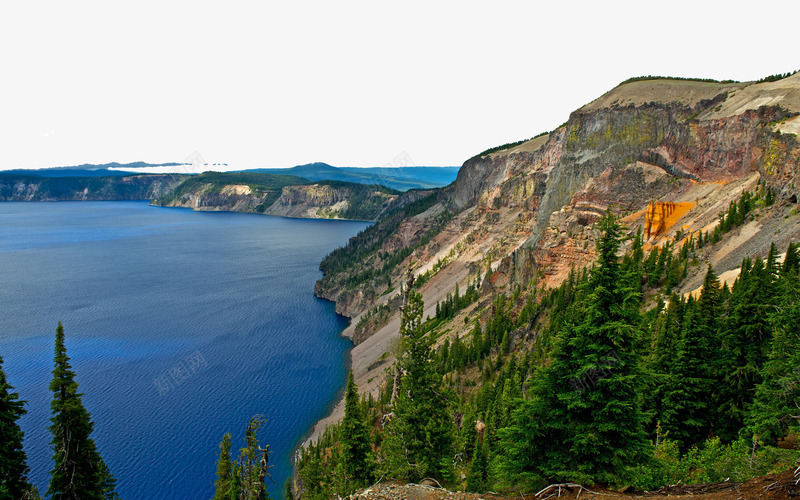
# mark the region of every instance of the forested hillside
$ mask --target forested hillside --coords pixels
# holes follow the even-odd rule
[[[790,245],[781,264],[774,246],[766,259],[745,259],[734,286],[721,285],[712,267],[707,269],[700,293],[683,297],[673,293],[690,266],[697,266],[697,242],[690,238],[674,255],[669,248],[644,251],[641,234],[635,235],[630,251],[617,257],[624,230],[611,215],[599,222],[604,232],[598,243],[599,262],[591,269],[573,273],[558,289],[542,289],[534,282],[508,296],[498,295],[488,308],[485,328],[476,320],[470,335],[451,342],[439,316],[423,320],[420,295],[411,290],[401,332],[403,348],[396,370],[386,371],[386,382],[379,396],[347,403],[344,423],[331,427],[301,455],[299,466],[306,497],[327,498],[365,486],[381,477],[415,482],[427,477],[469,491],[481,492],[493,489],[535,491],[555,481],[627,486],[650,490],[678,482],[740,481],[789,468],[798,457],[797,449],[787,449],[783,440],[794,427],[800,397],[798,331],[792,327],[800,318],[798,295],[800,256],[797,245]],[[372,445],[357,466],[346,462],[349,448]],[[369,431],[355,433],[344,428],[353,418]],[[350,467],[357,471],[347,475],[321,473]],[[648,309],[645,304],[660,296],[669,298]],[[437,353],[432,346],[442,335],[446,338]],[[463,303],[456,291],[454,304]]]
[[[548,484],[572,482],[651,491],[665,485],[746,479],[795,467],[800,409],[800,331],[793,327],[800,313],[797,288],[798,273],[800,146],[793,131],[800,108],[800,74],[755,84],[636,78],[572,114],[565,124],[550,133],[482,153],[466,162],[454,184],[434,194],[414,211],[374,225],[323,261],[317,293],[337,301],[337,310],[355,318],[346,333],[354,338],[352,385],[357,386],[321,425],[301,451],[295,491],[305,498],[330,498],[382,480],[417,481],[430,477],[452,489],[536,492]],[[370,450],[354,458],[349,450]]]

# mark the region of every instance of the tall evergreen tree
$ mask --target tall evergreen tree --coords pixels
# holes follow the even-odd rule
[[[343,496],[348,495],[360,487],[367,486],[372,478],[371,449],[370,433],[364,421],[364,416],[360,408],[358,390],[354,380],[353,371],[350,369],[345,397],[345,412],[340,429],[341,437],[341,459],[344,488],[339,493]]]
[[[711,400],[713,384],[708,374],[708,365],[711,361],[712,353],[708,350],[699,333],[698,302],[690,297],[685,304],[679,341],[669,385],[664,392],[664,400],[661,418],[662,427],[669,433],[670,438],[676,441],[684,450],[703,440],[708,436],[711,423]]]
[[[685,304],[680,336],[672,369],[671,384],[665,391],[661,422],[662,426],[683,450],[703,442],[710,434],[719,414],[717,406],[723,399],[716,390],[723,375],[720,373],[721,357],[720,326],[722,322],[724,294],[714,269],[709,265],[699,299],[689,298]]]
[[[231,500],[233,492],[231,490],[233,475],[233,463],[231,457],[231,433],[225,433],[220,444],[220,450],[217,465],[215,485],[215,493],[211,500]]]
[[[770,356],[764,370],[764,380],[757,386],[753,402],[746,417],[746,431],[763,444],[772,445],[785,435],[790,423],[800,415],[800,355],[800,336],[796,330],[781,325],[776,327],[775,338]],[[795,321],[800,321],[800,307],[791,312]]]
[[[665,313],[656,315],[654,328],[655,332],[655,337],[647,347],[651,347],[645,364],[646,378],[650,386],[644,395],[644,404],[647,417],[646,429],[650,432],[655,431],[658,422],[664,419],[664,414],[672,410],[665,404],[666,394],[674,388],[676,384],[674,380],[674,367],[679,344],[683,318],[684,302],[681,298],[674,294],[670,298]]]
[[[269,470],[272,466],[268,466],[269,456],[269,445],[263,448],[259,446],[258,435],[259,428],[267,421],[262,416],[258,415],[251,418],[245,431],[245,440],[246,446],[240,450],[238,463],[235,469],[239,480],[232,485],[240,487],[240,493],[238,497],[242,500],[268,500],[265,484],[266,478],[269,474]]]
[[[709,265],[703,284],[698,302],[698,310],[699,318],[698,327],[701,331],[701,341],[710,349],[720,344],[719,339],[719,334],[725,298],[716,273],[711,265]]]
[[[467,476],[466,491],[470,492],[481,493],[486,492],[489,486],[489,480],[488,473],[489,469],[488,458],[489,453],[487,445],[487,440],[478,437],[474,445],[472,459]]]
[[[800,245],[792,243],[790,243],[787,250],[780,272],[781,277],[783,278],[792,273],[797,273],[800,268]]]
[[[116,492],[116,480],[102,457],[99,457],[98,467],[100,478],[100,485],[102,494],[104,500],[119,500],[119,496]]]
[[[507,450],[499,463],[500,472],[508,483],[519,480],[533,487],[536,482],[556,480],[614,483],[625,482],[627,469],[644,459],[645,439],[642,427],[639,388],[639,360],[634,342],[640,296],[638,291],[626,288],[617,259],[621,229],[613,216],[609,215],[600,221],[603,235],[598,244],[599,259],[588,283],[586,302],[578,323],[573,326],[567,325],[556,340],[550,366],[537,371],[532,389],[532,400],[524,402],[512,415],[513,424],[501,431],[501,449]]]
[[[109,481],[110,475],[97,450],[91,435],[93,424],[82,402],[82,394],[78,393],[78,386],[66,352],[64,328],[59,321],[56,333],[53,379],[50,384],[50,389],[53,393],[51,426],[54,468],[52,469],[48,493],[53,499],[86,500],[113,498],[113,479]]]
[[[762,380],[762,370],[769,354],[772,330],[769,320],[770,312],[774,308],[776,297],[776,282],[778,275],[777,253],[773,244],[766,264],[759,259],[752,263],[746,258],[742,265],[740,275],[733,287],[723,334],[723,349],[718,350],[721,362],[719,372],[723,374],[723,383],[719,385],[718,417],[716,421],[716,433],[725,441],[734,441],[743,425],[746,408],[752,403],[756,387]]]
[[[387,436],[382,445],[383,467],[388,477],[407,480],[418,480],[425,477],[443,478],[449,475],[451,467],[454,426],[450,416],[450,405],[442,386],[442,380],[436,371],[433,359],[432,341],[422,328],[423,295],[408,289],[408,298],[403,311],[401,334],[404,350],[398,362],[403,374],[401,380],[398,395],[393,407],[394,417],[386,427]]]
[[[23,448],[23,433],[18,424],[18,419],[27,412],[24,408],[25,401],[19,399],[18,393],[13,392],[13,388],[8,382],[2,366],[4,358],[0,357],[0,500],[9,500],[22,498],[24,493],[31,488],[26,478],[29,471],[26,461],[26,454]]]

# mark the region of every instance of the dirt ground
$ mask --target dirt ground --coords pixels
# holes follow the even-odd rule
[[[657,498],[668,497],[678,499],[709,500],[714,499],[787,499],[800,497],[800,487],[791,469],[783,473],[759,477],[743,483],[723,482],[687,486],[679,485],[668,487],[652,492],[616,492],[599,487],[585,488],[575,485],[553,485],[535,494],[522,495],[511,497],[490,493],[481,495],[461,492],[453,492],[437,487],[431,481],[428,485],[412,484],[382,483],[358,492],[350,497],[351,500],[479,500],[483,499],[508,500],[542,500],[551,498],[611,500],[641,498]]]

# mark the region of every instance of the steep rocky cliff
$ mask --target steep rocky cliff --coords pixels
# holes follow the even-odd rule
[[[418,277],[426,306],[424,315],[434,317],[437,301],[482,276],[481,298],[447,325],[448,338],[465,335],[496,294],[530,286],[557,286],[573,270],[594,262],[597,230],[593,224],[608,210],[622,217],[631,234],[644,226],[649,202],[668,202],[687,209],[649,239],[649,247],[713,229],[721,212],[745,190],[773,190],[777,203],[759,208],[753,220],[703,249],[703,259],[722,273],[734,273],[743,256],[765,255],[773,240],[780,249],[800,237],[800,218],[796,209],[800,186],[800,144],[793,133],[800,107],[800,73],[778,82],[757,84],[696,82],[665,79],[624,84],[571,114],[569,120],[556,130],[523,144],[467,160],[453,184],[428,196],[427,202],[398,220],[380,221],[351,242],[349,248],[329,256],[321,265],[326,276],[316,285],[317,294],[337,301],[337,310],[355,319],[346,333],[359,341],[352,353],[356,380],[362,391],[376,394],[382,378],[375,367],[390,362],[399,329],[396,301],[402,274],[410,267]],[[686,293],[698,286],[700,264],[690,272],[680,291]]]
[[[533,140],[538,149],[518,147],[467,160],[460,171],[457,180],[439,193],[436,201],[426,211],[402,221],[372,250],[379,257],[413,247],[413,252],[395,270],[389,270],[393,281],[410,262],[424,272],[447,252],[456,249],[452,265],[468,260],[484,270],[523,246],[530,248],[540,270],[547,267],[552,250],[579,233],[607,209],[625,215],[645,209],[649,201],[692,201],[692,195],[710,196],[709,187],[738,181],[756,172],[786,200],[795,194],[797,183],[797,137],[775,130],[798,113],[800,105],[796,100],[776,101],[770,106],[760,106],[759,93],[749,89],[752,106],[740,105],[740,113],[718,118],[732,92],[776,84],[720,84],[664,80],[655,85],[634,81],[634,93],[624,86],[601,97],[604,107],[593,103],[571,114],[566,124],[547,135]],[[591,259],[591,245],[587,245],[586,256],[560,252],[568,262],[552,262],[557,268]],[[390,280],[385,278],[349,286],[362,291],[388,289]],[[383,258],[356,261],[347,270],[384,267]],[[782,88],[800,86],[800,73],[781,82]],[[678,102],[663,102],[679,95],[684,97]],[[620,105],[635,98],[643,102]]]
[[[341,182],[326,181],[309,185],[284,187],[279,198],[263,212],[267,214],[292,217],[311,218],[342,218],[351,219],[374,220],[381,216],[392,204],[398,197],[398,193],[380,186],[364,186]]]

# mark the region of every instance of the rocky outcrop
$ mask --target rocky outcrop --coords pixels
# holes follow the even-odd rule
[[[152,204],[174,207],[190,208],[197,211],[220,211],[243,212],[263,212],[263,204],[270,197],[270,193],[261,193],[253,192],[246,186],[241,190],[241,186],[227,185],[219,189],[209,189],[185,193],[179,197],[174,197],[168,201],[161,202],[156,199]]]
[[[451,210],[459,211],[477,204],[482,196],[519,174],[538,172],[548,174],[556,165],[561,155],[561,139],[564,131],[560,129],[550,134],[543,146],[534,151],[524,151],[507,154],[498,153],[470,159],[466,161],[459,171],[456,181],[450,186],[444,190],[446,206]]]
[[[397,199],[398,195],[384,189],[380,189],[373,186],[358,186],[342,183],[333,184],[319,184],[292,186],[287,186],[282,189],[281,195],[264,213],[272,215],[307,218],[322,218],[375,220],[392,206],[392,202]]]
[[[337,189],[327,185],[312,185],[308,186],[287,186],[282,189],[281,196],[264,212],[269,214],[296,217],[313,217],[321,213],[326,213],[333,217],[347,209],[349,194],[345,189]]]

